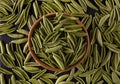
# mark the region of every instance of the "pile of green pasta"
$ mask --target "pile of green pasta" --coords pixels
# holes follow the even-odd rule
[[[120,82],[120,27],[120,1],[118,0],[0,0],[0,67],[0,84],[105,84],[119,84]],[[82,23],[86,26],[89,33],[91,45],[91,48],[87,59],[81,64],[75,68],[67,72],[52,72],[45,69],[41,67],[35,62],[34,62],[32,57],[31,56],[27,46],[28,46],[27,39],[28,33],[32,25],[38,18],[43,16],[44,14],[53,13],[51,12],[69,13],[73,16],[80,19]],[[81,47],[86,45],[85,39],[82,42],[82,40],[83,36],[81,36],[81,39],[74,44],[79,44],[80,40],[82,43]],[[44,47],[44,52],[50,51],[48,50],[50,49],[45,46],[52,46],[48,44],[47,43]],[[40,60],[43,53],[37,53],[38,51],[39,50],[35,51],[40,58]],[[63,69],[65,68],[61,67],[60,67],[59,63],[57,63],[53,66],[57,66]],[[71,49],[68,45],[69,51],[73,52],[72,47]],[[67,30],[61,29],[62,31],[60,32],[64,32]],[[60,41],[63,37],[68,37],[66,36],[59,36],[61,37]],[[66,33],[66,35],[71,36],[71,34]],[[44,17],[44,19],[48,19],[47,22],[50,19]],[[47,62],[49,65],[52,62]],[[8,42],[7,39],[12,40]],[[48,40],[46,36],[46,41],[49,41]],[[75,48],[79,47],[79,46],[75,46]],[[56,55],[56,52],[54,52],[54,55]],[[84,50],[80,52],[82,52],[86,49],[82,49]],[[38,37],[35,34],[36,38]],[[66,42],[68,41],[62,40]],[[35,50],[34,48],[33,46],[33,50]],[[41,29],[37,28],[38,30]],[[41,33],[40,30],[39,33]],[[84,31],[81,32],[84,33]],[[58,25],[53,25],[56,26]],[[59,52],[62,53],[64,52]],[[48,37],[49,38],[49,34]]]

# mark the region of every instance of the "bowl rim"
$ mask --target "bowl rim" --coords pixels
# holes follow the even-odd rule
[[[53,13],[49,13],[44,15],[34,22],[30,29],[29,33],[28,34],[28,50],[29,50],[31,55],[35,61],[37,63],[42,67],[48,70],[53,71],[64,71],[62,72],[67,71],[68,71],[75,67],[76,67],[86,59],[90,49],[90,40],[89,35],[87,29],[78,18],[78,20],[76,20],[76,23],[80,25],[86,33],[86,39],[87,45],[85,54],[82,56],[83,57],[79,59],[76,63],[69,67],[64,70],[62,70],[59,68],[54,68],[48,65],[41,61],[40,62],[40,58],[39,60],[38,58],[35,54],[35,53],[31,48],[32,45],[31,40],[32,35],[34,31],[37,27],[39,24],[41,20],[42,22],[43,16],[48,17],[46,18],[57,16],[55,15],[59,12],[55,12]],[[72,15],[67,13],[63,13],[63,15],[72,17]]]

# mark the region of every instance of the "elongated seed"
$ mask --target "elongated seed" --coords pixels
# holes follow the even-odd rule
[[[46,49],[45,52],[50,53],[54,52],[62,48],[62,47],[63,46],[59,45],[51,48]]]
[[[61,69],[64,70],[65,68],[64,64],[63,64],[62,60],[57,54],[53,54],[53,57]]]
[[[56,80],[55,84],[58,84],[62,81],[66,79],[66,78],[70,75],[66,74],[61,76]]]
[[[120,79],[115,72],[112,72],[112,79],[114,83],[119,83],[120,81]]]
[[[109,14],[107,15],[106,15],[101,18],[99,23],[98,26],[101,27],[110,16]]]
[[[72,0],[71,1],[75,9],[76,8],[80,13],[84,14],[82,7],[76,2],[76,1]]]
[[[8,70],[1,67],[0,68],[0,72],[4,74],[10,75],[14,73],[11,72],[9,71]]]
[[[20,72],[26,79],[30,79],[27,73],[22,69],[18,67],[15,69]]]
[[[61,10],[62,11],[65,9],[62,7],[64,7],[60,1],[61,0],[53,0],[59,7]]]
[[[44,69],[42,70],[41,70],[36,74],[33,76],[32,77],[33,79],[37,79],[41,77],[43,74],[44,76],[44,73],[48,70]]]
[[[11,43],[19,44],[24,43],[27,41],[27,38],[20,38],[22,39],[12,40]]]
[[[30,66],[23,66],[24,70],[31,73],[36,73],[40,71],[40,69],[36,67]]]
[[[25,35],[28,35],[28,31],[23,29],[18,29],[17,32]]]
[[[11,78],[11,84],[16,84],[16,80],[14,75],[12,75]]]
[[[91,8],[97,10],[98,10],[98,8],[92,4],[89,0],[85,0],[86,4]]]
[[[13,72],[19,77],[23,80],[25,80],[25,78],[21,72],[15,69],[12,69]]]
[[[46,74],[42,75],[42,77],[48,79],[48,78],[53,79],[57,79],[58,78],[55,74],[49,73],[44,73]]]
[[[108,51],[107,55],[106,56],[103,61],[102,60],[101,66],[105,65],[110,59],[111,55],[111,51]]]
[[[23,38],[25,36],[21,34],[7,34],[9,37],[14,38]]]
[[[0,83],[2,84],[6,84],[5,79],[3,74],[0,74]]]
[[[103,47],[103,42],[101,32],[98,28],[96,32],[96,37],[98,42],[101,47]]]
[[[0,50],[2,54],[5,53],[5,47],[2,41],[0,39]]]

